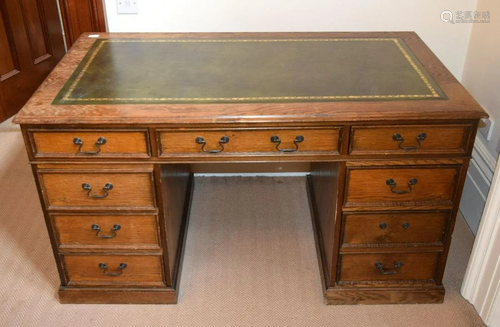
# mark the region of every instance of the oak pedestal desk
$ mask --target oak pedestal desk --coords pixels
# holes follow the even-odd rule
[[[442,280],[459,202],[480,118],[487,116],[483,110],[414,32],[358,32],[354,33],[233,33],[211,34],[100,34],[97,38],[83,34],[14,120],[21,125],[61,280],[59,295],[61,303],[176,303],[193,180],[189,167],[193,163],[311,162],[308,189],[325,300],[327,304],[442,303],[445,293]]]

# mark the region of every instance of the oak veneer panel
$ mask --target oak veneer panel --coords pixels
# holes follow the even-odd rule
[[[153,164],[140,164],[140,165],[129,163],[121,163],[124,161],[113,161],[113,164],[106,163],[104,164],[100,163],[98,164],[85,162],[82,160],[75,163],[62,163],[57,161],[53,161],[56,163],[47,163],[37,164],[37,168],[43,172],[66,172],[70,173],[77,172],[77,173],[84,172],[88,172],[92,173],[99,172],[153,172]]]
[[[340,265],[339,283],[346,282],[395,281],[415,281],[419,282],[424,281],[432,282],[435,278],[436,270],[440,253],[436,252],[430,253],[387,253],[365,254],[341,254]],[[402,262],[403,266],[397,270],[396,274],[388,274],[384,275],[374,264],[379,261],[387,271],[393,271],[396,262]]]
[[[347,181],[345,202],[345,206],[388,205],[411,205],[426,205],[433,204],[437,205],[441,204],[452,203],[459,171],[457,168],[431,168],[427,167],[411,168],[400,168],[349,169],[347,173]],[[391,186],[387,185],[388,179],[393,179],[396,184],[395,191],[410,191],[408,184],[411,179],[417,179],[417,184],[411,187],[411,192],[404,194],[396,194],[391,191]]]
[[[450,214],[449,212],[430,212],[422,213],[406,212],[396,213],[348,214],[344,216],[343,246],[382,245],[387,245],[397,243],[431,243],[443,246],[443,237]]]
[[[351,138],[350,153],[359,155],[366,154],[429,154],[436,153],[445,154],[449,153],[458,154],[465,154],[467,151],[470,131],[472,127],[471,125],[411,125],[407,126],[403,125],[397,125],[393,126],[356,126],[352,127]],[[399,134],[404,140],[400,147],[415,147],[415,149],[403,149],[399,148],[400,141],[393,140],[394,134]],[[420,141],[420,147],[418,144],[417,137],[421,132],[426,134],[425,140]]]
[[[210,173],[264,173],[277,172],[281,173],[288,172],[300,172],[307,173],[311,171],[311,164],[308,162],[280,162],[270,163],[266,162],[264,163],[195,163],[190,165],[192,173],[196,174],[197,173],[205,174]]]
[[[388,160],[366,161],[350,161],[346,162],[346,167],[368,167],[366,168],[377,166],[408,166],[417,165],[421,166],[428,165],[442,166],[445,165],[463,165],[468,159],[454,158],[446,158],[418,159],[414,159],[406,157],[401,157],[403,158]]]
[[[18,115],[15,122],[20,123],[35,171],[49,231],[61,274],[61,301],[75,303],[174,303],[180,278],[185,220],[180,214],[185,190],[185,171],[174,166],[162,167],[161,162],[181,164],[192,162],[240,162],[261,161],[266,162],[333,161],[326,163],[313,163],[310,190],[314,198],[315,230],[326,303],[344,304],[367,303],[434,303],[442,301],[444,292],[441,282],[459,197],[479,118],[487,115],[414,32],[364,32],[359,33],[278,33],[100,34],[100,39],[116,39],[116,43],[129,39],[150,39],[174,39],[219,40],[222,45],[230,39],[396,38],[413,53],[423,68],[448,98],[440,100],[397,99],[386,101],[364,99],[329,102],[299,102],[221,103],[162,103],[154,104],[106,103],[81,105],[77,98],[72,105],[54,105],[53,100],[89,50],[97,42],[86,34],[77,41],[70,52]],[[83,212],[91,216],[114,216],[118,212],[133,215],[158,215],[161,249],[126,251],[119,248],[67,248],[59,250],[52,223],[54,215],[73,216]],[[91,158],[67,153],[34,156],[31,133],[57,129],[80,129],[89,132],[135,130],[148,130],[151,159],[121,153],[95,164]],[[414,214],[447,211],[450,215],[443,246],[438,243],[405,243],[418,238],[416,232],[405,238],[389,229],[403,217],[413,218],[409,231],[430,219],[406,216],[410,210]],[[423,127],[433,127],[446,126],[439,130],[430,130],[421,148],[416,150],[400,150],[392,139],[395,126],[405,139],[404,146],[415,140],[410,135]],[[81,182],[90,182],[98,195],[108,178],[123,176],[123,187],[114,187],[107,199],[89,199],[81,187]],[[195,137],[205,137],[208,150],[218,149],[221,136],[230,137],[224,153],[203,154]],[[295,153],[282,154],[270,140],[272,135],[278,135],[283,142],[279,148],[294,148],[293,139],[300,134],[305,138]],[[123,261],[129,264],[122,276],[104,276],[98,262],[104,262],[113,270]],[[369,225],[375,217],[388,219],[388,234],[381,238]],[[385,182],[392,177],[397,183],[396,191],[406,190],[409,178],[417,178],[418,182],[409,194],[393,194]],[[357,226],[347,229],[351,247],[341,247],[344,220],[350,214]],[[396,260],[403,261],[403,266],[395,275],[382,275],[375,265],[378,260],[389,270]],[[443,218],[435,216],[428,224],[437,227],[415,242],[435,240]],[[139,262],[142,270],[130,275],[133,260],[140,257],[152,258]],[[109,94],[103,89],[96,90],[105,98],[116,99],[116,94]],[[81,84],[78,94],[85,96],[87,90]],[[139,93],[148,95],[147,86],[143,85]],[[121,73],[120,65],[106,64]],[[129,72],[140,75],[141,71],[127,68]],[[356,230],[367,231],[360,238]],[[85,140],[91,147],[96,140]],[[80,181],[80,177],[96,179]]]
[[[62,304],[134,304],[177,304],[177,293],[174,289],[166,288],[124,288],[96,287],[92,288],[88,287],[69,287],[61,286],[59,290],[59,299]]]
[[[304,137],[303,142],[298,143],[298,150],[287,155],[294,155],[306,152],[327,152],[333,154],[339,154],[339,134],[341,130],[338,126],[321,129],[280,129],[258,130],[206,130],[164,131],[160,132],[160,139],[161,143],[160,150],[161,156],[167,156],[173,154],[184,154],[213,155],[205,153],[201,150],[202,146],[196,142],[196,137],[203,137],[206,142],[205,150],[217,150],[221,149],[219,142],[223,136],[229,137],[229,142],[224,145],[224,150],[221,154],[231,153],[254,152],[280,153],[276,148],[277,143],[271,142],[271,137],[275,135],[281,139],[280,149],[295,149],[294,141],[296,137],[300,135]]]
[[[83,209],[87,208],[100,209],[107,209],[128,208],[134,210],[150,210],[155,208],[155,200],[153,178],[151,173],[68,173],[40,173],[42,187],[45,191],[45,201],[48,209],[63,209],[68,208]],[[103,188],[106,183],[113,183],[113,189],[107,192],[110,194],[104,198],[92,198],[88,196],[88,191],[81,188],[83,183],[87,183],[91,185],[92,189],[92,195],[104,195]]]
[[[94,286],[98,285],[117,286],[130,286],[132,285],[137,287],[164,286],[162,271],[161,257],[153,255],[63,255],[63,260],[69,280],[68,285],[77,286]],[[105,274],[103,269],[99,267],[100,262],[106,264],[109,273],[118,273],[118,266],[122,263],[126,263],[127,267],[122,270],[122,274],[118,276],[110,276]]]
[[[339,186],[340,179],[339,175],[341,163],[311,163],[311,176],[309,180],[311,191],[313,195],[311,199],[315,217],[312,222],[316,224],[317,241],[320,248],[319,255],[323,256],[324,264],[321,268],[325,270],[326,275],[330,276],[334,267],[333,260],[336,240],[335,237],[335,227],[337,211]],[[329,277],[327,277],[326,282],[330,283]]]
[[[149,157],[148,135],[146,131],[135,131],[117,132],[108,130],[92,131],[77,130],[71,131],[33,131],[32,133],[34,152],[36,157],[87,157],[91,158],[112,157],[118,157],[122,156],[129,157]],[[83,141],[82,152],[98,150],[95,144],[100,137],[104,137],[107,143],[100,145],[101,151],[96,154],[79,153],[79,145],[74,144],[73,139],[78,137]]]
[[[99,215],[95,214],[81,215],[75,215],[68,214],[64,215],[52,215],[60,250],[79,249],[159,249],[157,217],[154,215]],[[115,232],[116,236],[112,238],[98,238],[97,231],[92,229],[92,224],[97,224],[101,229],[99,233],[100,236],[109,236],[113,235],[112,229],[115,224],[120,225],[120,229]]]
[[[360,304],[364,305],[381,304],[436,304],[443,303],[445,294],[443,286],[427,286],[420,288],[413,287],[385,288],[378,287],[374,288],[351,289],[345,288],[330,289],[325,294],[325,303],[331,305],[353,305]]]
[[[170,278],[173,282],[175,273],[180,267],[176,266],[180,263],[181,249],[184,235],[183,233],[187,227],[185,224],[188,218],[186,210],[189,197],[187,193],[191,175],[189,165],[161,165],[160,169],[161,181],[161,189],[163,208],[167,249]]]
[[[414,100],[410,99],[393,101],[344,101],[317,103],[241,103],[237,105],[233,103],[199,104],[117,105],[70,105],[66,106],[52,105],[53,100],[90,48],[95,42],[95,38],[88,38],[89,33],[83,35],[72,47],[76,50],[69,53],[64,62],[52,75],[35,96],[16,118],[15,123],[29,124],[80,123],[99,124],[124,122],[128,124],[143,123],[159,124],[234,123],[264,123],[283,122],[298,123],[354,121],[391,121],[404,119],[408,121],[431,120],[435,123],[439,120],[446,124],[451,120],[464,119],[477,120],[488,115],[444,66],[419,37],[414,32],[347,32],[327,33],[175,33],[167,34],[149,33],[145,34],[111,33],[100,33],[99,39],[115,39],[138,38],[142,39],[163,38],[209,39],[302,38],[400,38],[447,96],[449,100]]]

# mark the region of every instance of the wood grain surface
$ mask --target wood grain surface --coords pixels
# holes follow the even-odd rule
[[[155,200],[153,178],[150,173],[83,173],[79,174],[61,173],[41,173],[42,186],[46,195],[46,204],[49,209],[56,209],[71,208],[78,209],[93,208],[108,209],[126,208],[138,210],[151,210],[155,208]],[[108,191],[108,196],[104,198],[97,198],[89,196],[87,190],[82,189],[82,183],[88,183],[92,187],[92,191],[90,195],[99,196],[105,195],[103,188],[107,183],[111,183],[114,188]]]
[[[189,154],[207,155],[202,150],[202,146],[195,141],[197,137],[202,137],[207,143],[205,147],[206,151],[222,149],[219,143],[221,138],[225,136],[229,138],[229,143],[223,144],[224,148],[221,154],[229,153],[254,152],[261,152],[280,153],[277,147],[278,143],[270,141],[272,136],[278,136],[280,140],[279,149],[289,149],[293,150],[297,149],[294,154],[300,154],[304,152],[326,152],[332,154],[339,154],[339,138],[340,128],[333,126],[322,129],[312,129],[308,128],[288,129],[244,130],[207,130],[159,131],[161,143],[160,152],[162,156]],[[302,136],[304,141],[297,143],[297,148],[293,142],[297,136]]]
[[[92,286],[100,285],[113,286],[134,286],[139,287],[164,286],[162,271],[161,259],[159,256],[147,255],[64,255],[63,259],[69,279],[69,285]],[[119,273],[118,267],[122,262],[127,265],[122,274],[117,276],[110,275],[106,275],[103,269],[99,267],[99,263],[104,263],[108,268],[108,273]]]
[[[418,126],[406,125],[401,126],[353,126],[352,131],[350,147],[350,154],[409,154],[413,155],[438,153],[445,154],[449,153],[462,154],[467,152],[468,139],[472,126],[470,125],[461,125],[457,126],[449,125],[422,125]],[[421,133],[425,133],[425,139],[418,142],[417,138]],[[402,142],[394,140],[395,133],[401,136]]]
[[[445,298],[442,280],[455,220],[480,117],[487,116],[482,109],[414,32],[348,32],[344,33],[272,33],[100,34],[99,38],[175,39],[257,39],[280,38],[290,39],[347,38],[400,38],[449,99],[380,101],[292,102],[284,103],[126,104],[53,105],[52,101],[96,40],[84,33],[14,121],[21,124],[26,147],[35,177],[61,279],[60,295],[62,303],[176,303],[180,278],[192,189],[191,163],[290,163],[311,162],[308,183],[319,263],[326,303],[334,304],[411,303],[439,303]],[[82,151],[94,151],[96,139],[102,136],[107,140],[99,154],[78,154],[73,139],[79,136],[83,142]],[[105,234],[118,222],[122,225],[113,238],[99,239],[90,225],[97,223]],[[128,263],[121,276],[109,276],[97,265],[104,261],[114,273],[120,263]],[[300,135],[305,138],[294,152],[282,153],[271,140],[272,135],[281,139],[280,149],[295,149],[294,139]],[[82,189],[82,182],[92,185],[91,195],[103,196],[105,183],[114,184],[107,197],[94,198]],[[222,150],[219,142],[224,135],[229,138],[221,153],[205,153],[196,138],[201,137],[206,141],[205,150]],[[416,140],[420,133],[426,133],[425,139]],[[399,261],[404,264],[396,270],[394,264]],[[404,141],[393,140],[398,133]]]
[[[132,130],[126,131],[115,131],[105,130],[97,131],[77,130],[55,131],[31,131],[34,147],[33,151],[37,157],[96,157],[100,158],[125,157],[149,157],[149,138],[146,131],[136,131]],[[100,152],[91,155],[87,152],[95,152],[99,150],[95,145],[100,137],[105,137],[106,143],[100,146]],[[73,142],[75,138],[80,138],[83,144],[81,147]]]
[[[400,38],[409,48],[422,64],[425,69],[449,98],[448,100],[361,101],[310,103],[264,103],[212,104],[173,104],[135,105],[131,104],[111,105],[51,105],[52,101],[95,41],[95,38],[88,38],[89,33],[83,34],[15,119],[16,123],[28,124],[80,123],[149,123],[154,124],[220,122],[280,122],[349,121],[405,120],[432,119],[476,119],[487,116],[484,111],[414,32],[340,32],[338,33],[239,33],[131,34],[124,33],[116,34],[100,33],[100,38],[193,38],[197,39],[268,38]]]
[[[389,281],[393,280],[408,281],[414,280],[420,283],[426,280],[431,284],[435,277],[439,253],[402,253],[394,254],[390,253],[368,254],[347,254],[341,256],[340,271],[339,282],[359,282],[382,281]],[[384,271],[396,273],[392,274],[383,274],[375,265],[378,261],[384,266]],[[399,269],[395,269],[394,264],[399,261],[404,265]]]
[[[419,244],[431,243],[442,246],[445,231],[449,216],[449,212],[423,213],[406,212],[398,213],[390,213],[354,214],[344,215],[345,222],[344,225],[343,246],[379,245],[385,245],[402,243],[408,246],[415,245],[411,243],[421,243]]]
[[[89,249],[100,250],[104,249],[108,250],[127,249],[159,249],[159,242],[157,222],[157,217],[153,215],[109,215],[89,214],[85,215],[65,214],[60,215],[52,215],[57,236],[60,243],[59,248],[63,251],[79,250],[84,249],[89,252]],[[100,226],[99,237],[98,232],[91,228],[93,224]],[[112,228],[118,224],[120,229],[113,233]],[[109,238],[101,238],[104,236],[112,236],[114,233],[116,236]]]
[[[345,202],[345,206],[381,205],[386,204],[411,204],[415,205],[422,204],[434,204],[452,203],[458,171],[456,168],[438,168],[420,167],[418,168],[358,169],[352,169],[348,171]],[[386,185],[388,180],[393,180],[396,185],[394,189],[390,185]],[[416,184],[410,187],[408,183],[414,179],[418,180]],[[402,194],[394,193],[396,192],[407,192]]]

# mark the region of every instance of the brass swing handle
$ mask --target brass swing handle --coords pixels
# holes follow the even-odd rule
[[[299,148],[298,142],[299,143],[300,143],[304,141],[304,137],[301,135],[297,135],[295,139],[294,140],[295,149],[280,149],[279,147],[281,143],[280,137],[276,135],[272,135],[270,140],[274,143],[278,143],[276,145],[276,149],[281,152],[294,152],[298,150]]]
[[[92,190],[92,188],[90,184],[88,183],[83,183],[82,185],[82,189],[88,191],[87,195],[91,198],[105,198],[110,194],[107,192],[113,189],[113,184],[109,183],[106,183],[102,189],[104,193],[105,194],[99,195],[93,195],[91,194]]]
[[[412,190],[412,186],[416,185],[417,183],[417,179],[413,178],[414,179],[409,180],[408,185],[409,189],[407,190],[395,190],[396,186],[397,186],[396,182],[392,179],[388,179],[386,182],[386,185],[391,186],[391,192],[397,194],[406,194],[411,192]]]
[[[123,273],[123,269],[127,268],[127,264],[125,263],[120,263],[117,269],[119,271],[117,272],[108,272],[108,268],[106,264],[101,262],[98,266],[100,269],[104,270],[104,274],[108,276],[118,276],[122,274]]]
[[[96,235],[99,238],[105,239],[109,239],[113,238],[117,236],[116,232],[121,229],[121,226],[119,224],[115,224],[111,229],[111,234],[105,235],[101,235],[101,230],[100,226],[96,224],[92,224],[91,227],[91,229],[97,232]]]
[[[392,275],[398,273],[399,270],[402,266],[403,268],[403,263],[400,261],[394,263],[394,270],[386,270],[384,266],[381,262],[377,262],[376,261],[375,266],[378,270],[380,274],[385,275]]]
[[[202,146],[201,150],[204,152],[209,153],[219,153],[224,151],[224,144],[227,144],[229,141],[229,137],[225,136],[222,136],[219,142],[220,148],[220,150],[205,150],[206,142],[204,138],[202,137],[198,137],[194,140],[197,144],[201,144]]]
[[[95,143],[95,147],[98,149],[95,151],[83,151],[81,150],[83,146],[83,142],[80,137],[76,137],[72,140],[74,144],[79,146],[77,153],[93,155],[99,154],[101,151],[101,147],[99,146],[106,144],[106,140],[105,137],[99,137]]]
[[[426,133],[420,133],[416,138],[417,144],[419,145],[415,146],[402,146],[405,140],[400,134],[397,133],[393,135],[393,141],[395,141],[399,142],[398,145],[399,148],[405,150],[413,150],[417,149],[421,147],[421,141],[423,141],[425,140],[427,136]]]

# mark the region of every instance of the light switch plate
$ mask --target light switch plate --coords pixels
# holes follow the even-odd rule
[[[117,0],[118,15],[119,14],[138,14],[138,0]]]

